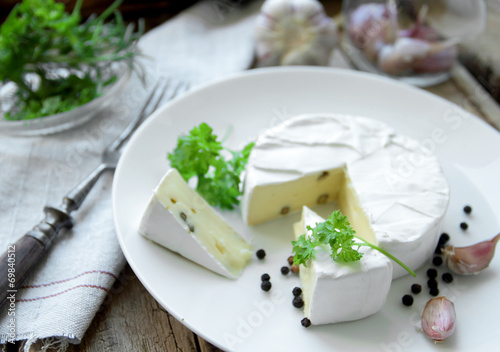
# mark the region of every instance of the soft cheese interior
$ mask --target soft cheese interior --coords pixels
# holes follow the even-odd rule
[[[364,318],[379,311],[385,302],[390,288],[393,266],[389,259],[375,250],[364,247],[359,251],[364,253],[360,261],[349,263],[337,263],[332,260],[328,249],[319,248],[315,259],[310,261],[306,267],[301,265],[300,276],[304,302],[304,315],[310,319],[312,323],[316,325],[350,321]],[[317,223],[325,221],[319,216],[304,205],[301,221],[293,225],[296,239],[302,234],[311,235],[306,226],[314,227]]]
[[[414,270],[420,267],[432,254],[438,239],[440,223],[446,211],[449,198],[448,184],[436,157],[410,138],[396,134],[393,129],[376,120],[353,116],[330,114],[296,116],[265,132],[259,137],[251,154],[246,170],[245,191],[242,209],[244,220],[251,226],[300,210],[304,204],[309,207],[336,200],[340,209],[349,219],[353,227],[361,237],[389,251]],[[398,265],[394,266],[393,277],[397,278],[408,273]]]
[[[155,190],[141,221],[139,232],[147,238],[221,275],[232,278],[239,276],[251,257],[252,247],[233,229],[220,216],[197,192],[190,188],[176,169],[170,169],[163,178]]]

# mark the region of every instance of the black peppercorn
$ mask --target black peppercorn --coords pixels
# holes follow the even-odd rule
[[[443,263],[443,259],[440,257],[436,257],[438,256],[434,257],[432,261],[435,266],[439,266]]]
[[[269,281],[270,279],[270,278],[269,274],[265,273],[261,276],[261,281]]]
[[[309,328],[307,327],[311,326],[311,321],[307,318],[303,318],[301,321],[301,325],[304,327]]]
[[[294,297],[300,296],[302,293],[302,291],[300,287],[295,287],[292,292]]]
[[[438,244],[435,249],[434,255],[435,254],[439,255],[442,254],[442,252],[443,246],[442,246],[439,244]]]
[[[427,281],[427,285],[430,289],[434,288],[437,288],[438,284],[436,280],[436,279],[432,278],[434,279],[430,279]]]
[[[442,280],[446,283],[451,283],[453,281],[453,277],[451,273],[444,273],[442,276]]]
[[[417,294],[421,292],[422,288],[420,284],[413,284],[411,287],[411,289],[412,293]]]
[[[432,268],[428,269],[426,273],[429,278],[436,278],[437,276],[437,270]]]
[[[282,268],[281,266],[281,270],[280,268],[282,274],[285,275],[287,275],[289,273],[290,269],[288,267],[284,266]]]
[[[256,253],[257,258],[260,259],[264,259],[266,255],[266,253],[263,249],[259,249]]]
[[[414,300],[412,296],[407,294],[402,297],[402,303],[406,306],[410,306],[412,305]]]
[[[272,286],[271,282],[266,280],[261,283],[261,289],[267,292],[268,291],[270,290]]]
[[[466,222],[462,222],[461,224],[460,222],[460,228],[463,230],[467,230],[468,228],[468,224]]]
[[[439,290],[436,288],[431,288],[429,292],[430,294],[430,295],[434,296],[434,297],[439,295]]]
[[[293,306],[296,308],[301,308],[303,307],[304,303],[303,299],[300,297],[294,297],[294,298],[292,302]]]
[[[439,243],[440,245],[444,245],[445,243],[449,241],[450,237],[447,233],[442,233],[439,239]]]
[[[472,210],[471,206],[467,205],[463,208],[463,210],[466,214],[470,214],[472,211]]]

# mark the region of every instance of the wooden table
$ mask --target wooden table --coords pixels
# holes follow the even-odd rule
[[[195,351],[200,352],[221,351],[189,330],[162,308],[146,290],[137,278],[128,264],[111,290],[100,311],[96,316],[80,345],[69,346],[68,352],[137,351]],[[453,102],[500,129],[500,108],[490,96],[485,94],[481,87],[462,66],[458,66],[453,72],[453,78],[446,82],[427,90]],[[325,2],[328,14],[334,16],[340,11],[339,1]],[[500,33],[500,21],[491,19],[488,33]],[[347,63],[337,51],[335,57],[335,67],[349,68]],[[495,50],[496,58],[500,53],[500,47],[491,44],[490,50]],[[40,350],[39,346],[34,346],[32,351]],[[499,18],[500,14],[489,14]]]

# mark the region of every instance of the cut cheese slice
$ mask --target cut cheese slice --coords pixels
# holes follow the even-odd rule
[[[139,233],[149,239],[216,273],[231,278],[235,278],[239,276],[250,259],[252,252],[252,247],[232,228],[215,211],[197,192],[190,188],[176,169],[169,169],[155,190],[141,221]]]
[[[427,262],[436,247],[440,231],[440,226],[448,205],[449,197],[448,184],[436,157],[414,140],[396,133],[388,126],[373,119],[339,114],[318,114],[293,117],[259,135],[246,167],[245,188],[242,210],[244,221],[249,225],[256,225],[302,209],[303,204],[310,207],[335,200],[360,237],[386,250],[415,270]],[[408,273],[397,264],[392,274],[396,279]]]
[[[318,247],[318,251],[314,260],[310,260],[307,266],[300,265],[300,275],[304,304],[304,315],[309,318],[312,324],[318,325],[349,321],[361,319],[378,312],[385,302],[391,285],[393,267],[391,261],[381,253],[368,247],[363,247],[359,250],[364,254],[360,261],[345,263],[334,262],[330,255],[329,249]],[[312,227],[325,220],[304,205],[301,221],[294,224],[295,239],[303,234],[310,235],[312,231],[307,231],[307,225]]]

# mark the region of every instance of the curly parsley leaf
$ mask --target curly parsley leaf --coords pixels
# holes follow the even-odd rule
[[[383,249],[366,241],[357,235],[346,217],[339,210],[335,210],[326,221],[320,223],[316,223],[315,227],[307,226],[307,230],[311,232],[309,236],[303,235],[299,236],[296,241],[292,241],[294,256],[294,264],[307,266],[309,260],[314,259],[318,246],[330,247],[332,259],[337,262],[348,262],[359,261],[364,254],[358,251],[363,245],[377,250],[391,259],[400,265],[412,275],[415,276],[413,271],[398,259]]]
[[[203,196],[208,203],[214,206],[218,206],[223,209],[233,209],[235,205],[239,204],[238,198],[241,194],[240,187],[241,181],[240,177],[241,173],[244,169],[254,143],[250,143],[244,147],[242,151],[233,151],[223,147],[221,142],[217,141],[217,137],[213,132],[212,128],[207,123],[202,123],[198,126],[193,128],[188,135],[179,137],[174,153],[168,153],[168,160],[170,160],[172,167],[176,168],[186,181],[195,176],[198,178],[196,190],[199,194]],[[221,153],[223,149],[227,151],[233,156],[227,161]]]
[[[307,262],[311,259],[314,259],[316,251],[316,247],[320,244],[315,239],[310,236],[307,239],[305,234],[298,237],[297,241],[292,241],[293,246],[293,250],[295,254],[294,259],[294,264],[303,264],[307,266]]]
[[[199,127],[194,127],[189,133],[189,135],[179,137],[174,152],[168,154],[168,160],[170,160],[172,167],[176,168],[186,181],[195,176],[203,176],[208,173],[210,165],[214,167],[222,149],[221,143],[216,141],[217,136],[212,134],[212,128],[205,123],[201,123]]]

